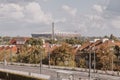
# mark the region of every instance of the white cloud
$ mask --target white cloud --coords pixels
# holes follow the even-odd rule
[[[11,4],[7,3],[9,4],[0,4],[0,17],[6,18],[9,19],[9,18],[16,19],[20,19],[24,17],[24,15],[22,11],[23,11],[23,7],[19,6],[20,5],[9,3]]]
[[[120,16],[119,16],[115,17],[115,18],[111,20],[111,23],[114,28],[116,28],[120,29]]]
[[[77,9],[75,8],[73,8],[67,5],[63,5],[62,8],[62,9],[68,13],[69,14],[73,16],[75,16],[77,12]]]
[[[41,8],[40,4],[39,4],[36,2],[31,2],[25,5],[21,5],[12,3],[0,4],[0,17],[7,18],[8,20],[8,18],[12,20],[15,20],[13,19],[18,20],[29,22],[32,23],[39,23],[48,24],[52,22],[53,20],[52,15],[48,13],[45,13]]]
[[[51,14],[46,13],[42,10],[40,5],[38,3],[32,2],[33,3],[28,3],[30,4],[26,5],[24,10],[26,19],[28,22],[35,22],[39,23],[39,22],[47,24],[51,23],[53,21],[52,16]]]
[[[47,2],[49,0],[44,0],[42,1]]]
[[[56,18],[55,23],[64,22],[62,23],[66,22],[66,18],[60,18],[62,19],[57,19]]]
[[[101,5],[95,4],[93,7],[93,9],[100,13],[104,13],[103,12],[106,8],[106,7]]]

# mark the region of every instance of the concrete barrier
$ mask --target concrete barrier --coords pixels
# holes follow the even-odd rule
[[[89,70],[90,69],[80,68],[71,67],[57,66],[52,66],[51,64],[50,68],[56,69],[69,70],[73,70],[77,71],[88,72]],[[116,72],[114,71],[115,72],[107,71],[97,70],[97,73],[103,74],[116,76],[120,76],[120,72],[119,75],[116,70]],[[41,65],[39,64],[33,64],[19,63],[12,63],[12,66],[13,65],[26,66],[39,67]],[[49,68],[49,66],[47,65],[42,65],[42,67]],[[91,71],[92,72],[94,73],[94,70],[92,68]],[[4,62],[0,62],[2,65],[3,63]],[[7,63],[10,64],[11,64],[11,63]]]
[[[33,77],[35,78],[48,80],[50,79],[50,76],[48,75],[40,74],[28,72],[19,71],[15,70],[3,69],[0,68],[0,71],[10,73],[21,75]]]

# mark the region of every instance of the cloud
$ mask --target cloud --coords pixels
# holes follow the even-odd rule
[[[8,19],[13,20],[24,21],[22,22],[26,21],[24,22],[37,23],[48,24],[52,22],[53,19],[51,14],[49,13],[44,12],[41,8],[40,4],[36,2],[29,2],[28,4],[24,5],[17,4],[13,3],[10,3],[0,4],[0,18],[5,18],[3,19],[10,20]]]
[[[22,11],[23,11],[23,7],[22,7],[18,5],[14,4],[10,3],[12,4],[0,4],[0,17],[7,19],[5,18],[10,19],[12,18],[13,19],[20,19],[24,17],[24,15]]]
[[[40,23],[38,22],[42,23],[47,24],[51,23],[53,19],[52,20],[52,15],[48,13],[46,13],[42,10],[40,5],[38,3],[34,2],[31,2],[33,3],[28,3],[30,4],[26,5],[24,9],[25,9],[24,12],[26,16],[26,21],[31,22],[33,22]]]
[[[119,16],[117,17],[116,17],[113,19],[111,21],[112,26],[113,26],[118,29],[120,29],[120,16]]]
[[[36,0],[0,0],[1,3],[21,3],[32,2]]]
[[[109,4],[107,8],[108,12],[109,11],[119,12],[120,14],[120,8],[119,10],[120,4],[120,0],[110,0]]]
[[[50,1],[48,0],[42,0],[45,2]]]
[[[69,14],[73,16],[75,16],[77,12],[77,9],[75,8],[73,8],[67,5],[63,5],[62,8],[62,9],[68,13]]]
[[[99,13],[103,13],[106,8],[106,7],[101,5],[95,4],[94,6],[93,4],[93,9],[97,11]]]
[[[62,23],[66,22],[66,18],[60,18],[62,19],[57,19],[56,18],[55,23],[59,23],[62,22]]]

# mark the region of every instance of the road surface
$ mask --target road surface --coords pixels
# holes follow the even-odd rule
[[[73,71],[63,70],[55,69],[47,68],[43,67],[45,68],[42,67],[41,73],[43,74],[50,75],[51,76],[51,80],[57,80],[58,75],[56,74],[61,71],[62,71],[60,74],[60,75],[62,78],[66,78],[66,79],[70,78],[70,73],[72,73],[74,77],[74,80],[79,80],[79,78],[86,78],[87,80],[88,76],[88,73],[87,72]],[[40,74],[40,67],[36,67],[24,66],[12,65],[8,65],[4,66],[3,64],[0,64],[0,68],[7,69],[16,70],[20,71],[24,71],[33,73],[37,73]],[[99,77],[100,79],[101,80],[120,80],[120,77],[107,75],[104,74],[92,73],[92,77]]]

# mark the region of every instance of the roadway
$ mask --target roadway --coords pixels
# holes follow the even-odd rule
[[[2,64],[0,64],[0,68],[5,69],[15,70],[29,72],[33,73],[37,73],[40,74],[40,67],[36,67],[26,66],[12,65],[6,65],[6,66]],[[63,77],[61,78],[67,78],[68,80],[69,76],[70,71],[74,76],[74,80],[79,80],[79,78],[88,78],[88,73],[87,72],[73,71],[63,70],[61,71],[68,72],[68,75],[67,73],[63,73],[59,74]],[[41,73],[43,74],[50,75],[51,76],[51,80],[58,80],[56,78],[58,77],[57,72],[59,69],[56,69],[44,67],[45,68],[42,67]],[[101,80],[120,80],[120,77],[108,75],[95,73],[96,74],[92,73],[92,77],[99,77],[100,79]]]

